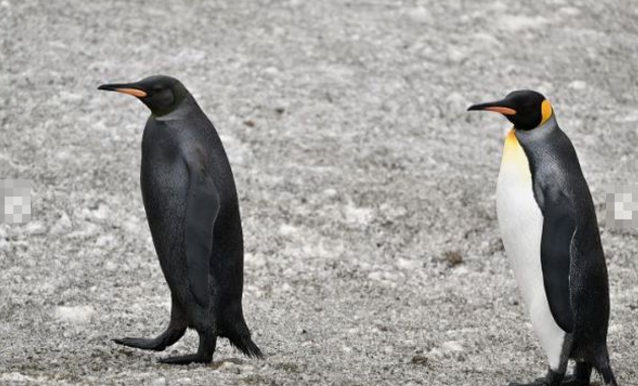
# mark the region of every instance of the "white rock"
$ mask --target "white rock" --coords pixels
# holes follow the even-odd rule
[[[498,27],[505,30],[513,32],[517,32],[522,30],[531,29],[536,29],[541,28],[545,25],[549,23],[549,20],[541,16],[531,17],[520,15],[512,15],[508,14],[506,15],[502,15],[498,20]]]
[[[559,10],[559,12],[569,16],[576,16],[580,14],[582,12],[578,9],[579,8],[567,6],[569,7],[561,7]]]
[[[100,203],[97,209],[91,211],[91,217],[98,220],[103,220],[109,217],[110,210],[108,206],[104,203]]]
[[[115,237],[113,234],[109,233],[104,235],[99,236],[95,243],[95,246],[99,247],[103,247],[115,244]]]
[[[126,232],[131,233],[138,234],[145,229],[135,217],[130,217],[123,222],[122,223],[122,227]]]
[[[118,265],[112,261],[107,261],[104,265],[104,269],[111,272],[115,271],[118,269]]]
[[[448,47],[447,52],[447,59],[453,63],[458,63],[467,58],[468,56],[468,51],[464,48],[459,48],[452,45]]]
[[[351,204],[347,204],[344,208],[344,212],[346,219],[348,222],[357,224],[364,225],[368,224],[373,218],[373,210],[369,208],[357,207]]]
[[[270,74],[271,75],[275,75],[279,73],[280,72],[278,68],[271,66],[264,69],[264,73]]]
[[[323,195],[327,197],[333,197],[337,195],[337,191],[334,189],[330,188],[323,190]]]
[[[60,217],[56,222],[51,228],[50,232],[56,235],[68,233],[68,232],[72,227],[72,223],[70,219],[66,213],[62,213]]]
[[[437,348],[433,348],[427,353],[426,357],[430,359],[443,357],[443,352]]]
[[[46,229],[42,223],[43,222],[37,221],[33,221],[28,223],[25,229],[26,232],[31,235],[35,235],[42,234],[46,232]]]
[[[408,16],[414,21],[421,23],[426,23],[432,20],[431,15],[429,11],[424,7],[418,7],[416,8],[408,11]]]
[[[458,342],[456,341],[446,341],[448,342],[444,342],[441,346],[442,351],[446,353],[459,352],[463,352],[464,350],[463,346]]]
[[[17,372],[12,372],[10,373],[2,373],[0,376],[0,380],[4,381],[13,382],[19,382],[23,383],[36,381],[34,379],[34,378],[27,376]]]
[[[289,224],[282,224],[279,228],[279,234],[283,235],[284,236],[288,236],[293,234],[297,232],[298,230],[298,228]]]
[[[152,381],[152,385],[157,386],[162,386],[167,385],[166,378],[164,377],[159,377]]]
[[[90,237],[94,235],[98,231],[98,227],[94,224],[89,222],[83,222],[77,226],[77,230],[74,231],[65,235],[66,238],[73,239],[77,238],[82,239]]]
[[[572,81],[568,86],[570,88],[576,90],[583,90],[587,87],[587,83],[581,80],[574,80],[576,81]]]
[[[614,334],[622,332],[623,328],[623,326],[619,324],[611,324],[608,329],[608,333],[610,334]]]
[[[59,320],[64,322],[83,323],[88,322],[92,316],[95,312],[94,308],[90,306],[57,306],[54,312],[55,317]]]
[[[420,261],[401,258],[400,257],[397,261],[396,266],[400,269],[410,270],[418,268],[422,263]]]
[[[219,365],[218,370],[227,370],[232,368],[236,366],[235,365],[232,361],[224,361]]]

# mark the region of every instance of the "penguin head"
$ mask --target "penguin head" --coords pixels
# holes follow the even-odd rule
[[[180,106],[188,94],[187,90],[179,80],[168,76],[158,75],[154,75],[143,79],[137,82],[131,83],[105,84],[98,87],[99,90],[115,91],[135,96],[147,106],[153,114],[159,116],[167,114],[173,111]]]
[[[541,94],[535,91],[529,90],[518,90],[510,93],[502,100],[491,102],[472,105],[468,109],[468,111],[483,110],[497,112],[505,116],[509,121],[513,123],[516,129],[525,130],[531,130],[543,124],[553,116],[553,109],[549,101]]]

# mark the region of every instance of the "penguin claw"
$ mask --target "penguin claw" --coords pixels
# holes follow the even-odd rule
[[[127,337],[123,338],[116,338],[112,341],[117,344],[129,347],[147,350],[158,351],[162,351],[166,348],[163,344],[159,343],[154,339],[136,338],[132,338]]]
[[[188,354],[190,355],[176,356],[163,358],[158,360],[159,363],[164,364],[187,365],[193,363],[208,363],[212,362],[212,357],[206,357],[199,354]]]

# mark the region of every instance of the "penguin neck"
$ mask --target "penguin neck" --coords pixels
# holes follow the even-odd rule
[[[167,112],[152,112],[152,118],[159,121],[166,121],[171,120],[178,119],[185,116],[190,114],[194,109],[199,107],[198,106],[195,100],[190,93],[187,93],[182,100],[176,107],[172,109]]]
[[[527,178],[530,174],[530,166],[527,151],[531,148],[535,148],[534,144],[550,140],[549,137],[555,133],[558,128],[558,124],[553,114],[548,120],[541,125],[531,130],[524,130],[513,128],[507,133],[503,150],[502,167],[513,167],[517,170],[519,175]]]
[[[559,127],[556,119],[554,114],[547,120],[547,121],[535,128],[531,130],[522,130],[514,128],[515,133],[518,140],[525,149],[527,144],[531,144],[539,141],[543,141],[548,139]]]

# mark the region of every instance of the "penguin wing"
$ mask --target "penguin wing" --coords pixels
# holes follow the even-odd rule
[[[576,228],[576,218],[571,200],[555,181],[546,181],[547,183],[535,190],[535,195],[543,215],[543,224],[541,244],[541,263],[545,290],[552,315],[560,328],[569,333],[573,327],[573,316],[570,298],[570,267],[572,252],[572,242]]]
[[[202,154],[196,151],[186,153],[184,157],[187,165],[189,176],[189,182],[186,203],[186,210],[184,222],[184,230],[185,248],[188,276],[191,290],[198,304],[207,307],[209,303],[211,294],[208,278],[209,272],[210,257],[212,253],[214,224],[219,210],[219,197],[215,186],[205,167]]]

